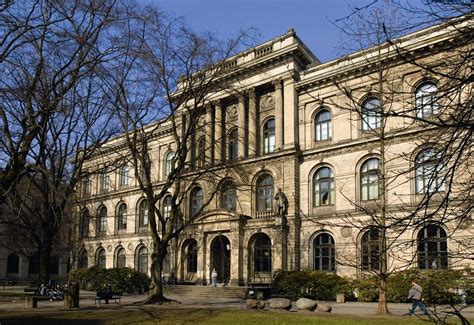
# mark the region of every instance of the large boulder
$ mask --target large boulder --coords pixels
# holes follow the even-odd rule
[[[265,307],[265,301],[259,300],[258,299],[257,305],[257,309],[264,309]]]
[[[254,299],[247,299],[246,302],[247,309],[257,309],[257,306],[258,300]]]
[[[291,302],[289,299],[283,298],[273,298],[269,300],[268,299],[269,308],[272,309],[283,309],[287,310],[291,308]]]
[[[247,309],[263,309],[265,306],[265,302],[260,300],[252,299],[247,299],[246,302]]]
[[[330,312],[332,311],[332,307],[331,306],[326,304],[318,303],[317,306],[317,310],[320,312]]]
[[[296,307],[301,310],[308,310],[313,311],[317,306],[317,302],[311,299],[305,298],[301,298],[296,301]]]

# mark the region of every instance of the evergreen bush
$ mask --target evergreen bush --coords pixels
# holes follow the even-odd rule
[[[87,269],[79,269],[69,272],[68,277],[68,281],[76,281],[80,283],[81,289],[92,291],[96,291],[100,289],[107,288],[111,290],[115,293],[142,293],[148,290],[148,287],[150,283],[150,278],[145,274],[130,268],[113,268],[107,269],[96,266],[93,266]]]

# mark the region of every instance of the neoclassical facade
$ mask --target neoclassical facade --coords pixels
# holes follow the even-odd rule
[[[413,114],[436,116],[439,79],[403,60],[386,44],[359,52],[322,64],[291,29],[285,34],[244,52],[228,61],[241,72],[234,76],[240,90],[233,95],[226,92],[213,94],[202,119],[210,125],[203,133],[197,132],[193,140],[195,153],[189,156],[200,164],[209,163],[224,170],[232,165],[244,171],[222,179],[221,190],[197,221],[174,242],[165,271],[165,277],[172,269],[180,281],[209,283],[212,269],[217,268],[220,281],[229,281],[232,286],[258,282],[269,282],[276,269],[312,269],[354,276],[365,270],[378,267],[379,232],[371,226],[371,211],[376,211],[380,204],[381,150],[377,132],[382,126],[377,110],[387,102],[387,96],[381,96],[377,78],[380,67],[386,65],[387,82],[401,91],[390,100],[394,106],[414,105]],[[108,268],[127,266],[145,272],[149,271],[151,239],[147,233],[149,222],[143,196],[139,191],[130,166],[125,165],[116,170],[86,179],[81,187],[82,199],[78,206],[80,247],[76,253],[78,268],[97,264]],[[387,119],[384,129],[392,136],[389,149],[384,154],[383,166],[387,177],[397,171],[408,171],[392,181],[386,191],[386,203],[392,215],[416,206],[425,192],[444,192],[444,181],[433,173],[433,159],[436,155],[436,148],[420,141],[419,134],[425,132],[408,118]],[[460,250],[460,243],[474,235],[472,226],[462,227],[449,237],[458,224],[433,222],[406,228],[397,241],[410,243],[389,254],[389,265],[403,264],[424,269],[461,267],[473,262],[449,255],[450,251]],[[410,48],[418,60],[437,62],[449,53],[432,51],[457,37],[454,29],[435,26],[404,37],[398,42]],[[156,183],[159,187],[173,167],[173,144],[170,127],[163,124],[163,131],[151,148]],[[194,215],[209,195],[205,182],[197,181],[182,209],[185,215]],[[169,211],[169,197],[160,202],[164,215]],[[90,166],[98,165],[92,160]]]

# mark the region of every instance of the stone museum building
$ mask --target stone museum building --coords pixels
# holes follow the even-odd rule
[[[444,102],[438,94],[444,83],[439,74],[421,66],[439,67],[459,52],[445,50],[463,35],[459,31],[463,23],[455,28],[451,25],[429,27],[398,39],[392,45],[384,43],[322,64],[292,30],[267,42],[245,51],[229,59],[233,89],[210,94],[203,113],[203,126],[194,134],[191,159],[201,159],[221,170],[236,168],[240,170],[222,179],[221,189],[197,220],[174,243],[165,266],[164,277],[172,270],[179,281],[209,283],[212,269],[216,267],[219,281],[237,285],[268,283],[276,270],[310,269],[355,276],[378,265],[379,232],[371,227],[383,204],[388,224],[412,215],[427,194],[438,193],[430,199],[442,199],[449,187],[451,192],[462,191],[443,178],[442,167],[435,167],[437,140],[428,136],[431,129],[416,121],[416,117],[437,117]],[[77,267],[100,265],[107,268],[128,266],[149,273],[152,242],[148,232],[149,220],[144,197],[138,188],[132,166],[125,164],[118,168],[86,178],[78,191],[82,195],[77,207],[80,244],[75,253]],[[422,223],[407,221],[404,230],[390,235],[389,267],[406,266],[423,269],[454,268],[472,265],[472,247],[467,244],[473,237],[474,231],[469,222],[460,223],[445,215],[441,219],[434,214]],[[160,133],[150,148],[156,187],[160,187],[173,167],[175,151],[171,125],[163,120]],[[210,195],[207,182],[198,178],[181,209],[185,216],[193,215]],[[408,113],[382,119],[379,110],[383,108]],[[169,198],[164,197],[159,208],[165,215],[169,209]],[[105,160],[103,155],[87,163],[90,170]],[[459,179],[472,177],[468,169],[460,169]],[[387,142],[381,145],[381,129]],[[469,90],[459,96],[472,96]],[[382,176],[386,185],[380,188]],[[404,56],[396,48],[403,48]]]

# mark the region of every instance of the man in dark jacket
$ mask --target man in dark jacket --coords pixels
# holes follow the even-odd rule
[[[423,304],[422,299],[422,287],[419,285],[413,280],[412,282],[412,286],[409,291],[408,298],[412,300],[412,307],[409,311],[409,315],[414,315],[415,313],[416,308],[419,307],[422,313],[423,314],[427,314],[427,310],[425,305]]]

